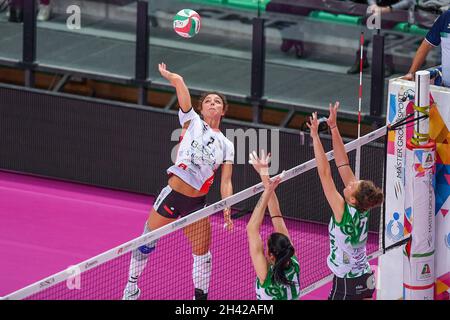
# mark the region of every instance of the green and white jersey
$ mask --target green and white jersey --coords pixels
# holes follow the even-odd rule
[[[273,267],[270,265],[267,276],[262,286],[257,276],[256,279],[256,295],[258,300],[294,300],[298,299],[300,292],[300,283],[299,279],[300,271],[299,263],[297,258],[295,255],[291,257],[291,261],[290,266],[285,272],[286,278],[294,283],[290,287],[283,284],[274,283],[272,280],[273,271]]]
[[[368,219],[369,215],[368,211],[360,213],[353,207],[345,203],[343,216],[341,222],[337,223],[333,215],[329,225],[330,247],[330,253],[327,260],[328,266],[337,277],[344,278],[355,278],[371,271],[367,258],[366,251],[366,245],[368,234]]]

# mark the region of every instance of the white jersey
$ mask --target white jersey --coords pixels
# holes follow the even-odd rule
[[[225,162],[234,162],[234,144],[224,136],[220,131],[211,129],[209,125],[201,119],[192,107],[187,113],[183,112],[181,108],[178,113],[181,126],[190,121],[189,126],[181,137],[175,165],[168,168],[167,173],[176,175],[189,185],[198,190],[207,193],[214,180],[214,174],[221,164]]]

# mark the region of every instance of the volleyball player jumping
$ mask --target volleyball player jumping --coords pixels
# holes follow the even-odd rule
[[[330,247],[330,253],[327,259],[327,263],[334,275],[332,288],[328,300],[355,300],[372,299],[375,286],[375,279],[366,255],[366,245],[368,234],[368,227],[369,209],[381,205],[383,201],[383,194],[381,190],[374,186],[373,182],[366,180],[356,180],[351,168],[336,122],[337,112],[339,105],[338,101],[333,107],[330,103],[330,114],[327,122],[332,133],[332,140],[336,166],[345,186],[342,197],[337,190],[331,174],[331,170],[318,134],[318,128],[319,124],[316,112],[311,115],[309,126],[311,133],[318,172],[324,193],[333,213],[329,225]]]
[[[225,96],[215,92],[204,94],[199,100],[199,111],[203,120],[192,107],[190,93],[181,76],[168,71],[165,64],[161,63],[159,67],[159,73],[175,87],[180,107],[178,114],[180,123],[183,128],[180,140],[176,163],[166,170],[169,176],[168,184],[161,192],[155,202],[145,225],[144,233],[150,232],[176,220],[178,217],[187,215],[205,206],[206,196],[213,181],[216,170],[222,165],[222,172],[220,188],[222,199],[233,195],[232,178],[232,165],[234,158],[234,145],[222,133],[219,128],[221,120],[228,108]],[[205,218],[184,228],[184,232],[191,244],[193,255],[193,278],[196,300],[205,300],[207,297],[212,267],[210,250],[211,230],[209,218]],[[150,253],[155,249],[156,240],[133,251],[130,265],[128,281],[123,294],[123,300],[137,300],[140,294],[140,290],[137,285],[138,279],[145,267]],[[232,230],[231,210],[227,207],[224,211],[225,224],[228,230]]]
[[[271,181],[268,174],[268,165],[270,158],[270,154],[266,157],[263,150],[259,159],[255,151],[250,156],[250,162],[259,174],[264,185],[265,189],[253,212],[251,217],[247,225],[247,232],[249,243],[249,249],[251,258],[256,274],[256,295],[258,300],[291,300],[298,299],[300,291],[299,278],[299,263],[281,212],[275,190],[281,180],[280,176]],[[269,211],[273,226],[275,232],[270,235],[267,243],[267,258],[264,253],[264,245],[260,235],[260,227],[263,221],[265,211],[268,205]]]

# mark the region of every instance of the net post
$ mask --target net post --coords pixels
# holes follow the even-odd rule
[[[370,115],[373,116],[378,116],[378,117],[382,115],[384,95],[384,74],[385,70],[384,59],[384,36],[376,33],[373,37],[373,46],[372,69],[371,77],[372,79],[371,84],[370,107]]]
[[[261,123],[264,102],[262,98],[264,95],[265,64],[265,32],[264,19],[259,17],[254,18],[252,22],[252,50],[251,73],[251,90],[249,99],[253,109],[253,123]]]
[[[434,300],[435,275],[434,259],[435,243],[435,197],[433,185],[435,166],[435,142],[429,140],[429,119],[418,119],[423,114],[428,115],[430,106],[430,71],[418,71],[415,78],[415,102],[414,106],[416,122],[412,139],[406,140],[405,183],[405,211],[404,222],[406,233],[411,236],[404,249],[403,262],[403,299],[408,300]]]
[[[389,138],[388,140],[389,129],[390,128],[386,127],[385,141],[384,150],[384,158],[383,179],[383,193],[386,198],[386,193],[387,187],[386,189],[387,182],[386,184],[387,172],[387,164],[388,146]],[[382,212],[382,222],[381,230],[382,234],[381,243],[381,247],[383,251],[383,255],[386,251],[386,241],[385,237],[386,231],[386,201],[383,201]]]
[[[34,1],[27,1],[24,3],[23,22],[23,39],[22,62],[23,67],[24,65],[25,81],[25,87],[35,87],[35,80],[34,69],[36,65],[36,40],[37,36],[36,17],[35,13],[36,9],[36,5]]]

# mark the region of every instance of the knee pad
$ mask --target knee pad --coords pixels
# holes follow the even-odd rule
[[[155,250],[156,246],[157,240],[155,240],[145,245],[138,247],[139,252],[146,255],[150,253]]]
[[[142,246],[138,247],[138,251],[142,254],[147,255],[153,251],[155,250],[158,239],[156,239]],[[143,234],[146,234],[150,232],[151,231],[148,227],[148,225],[146,221]]]

